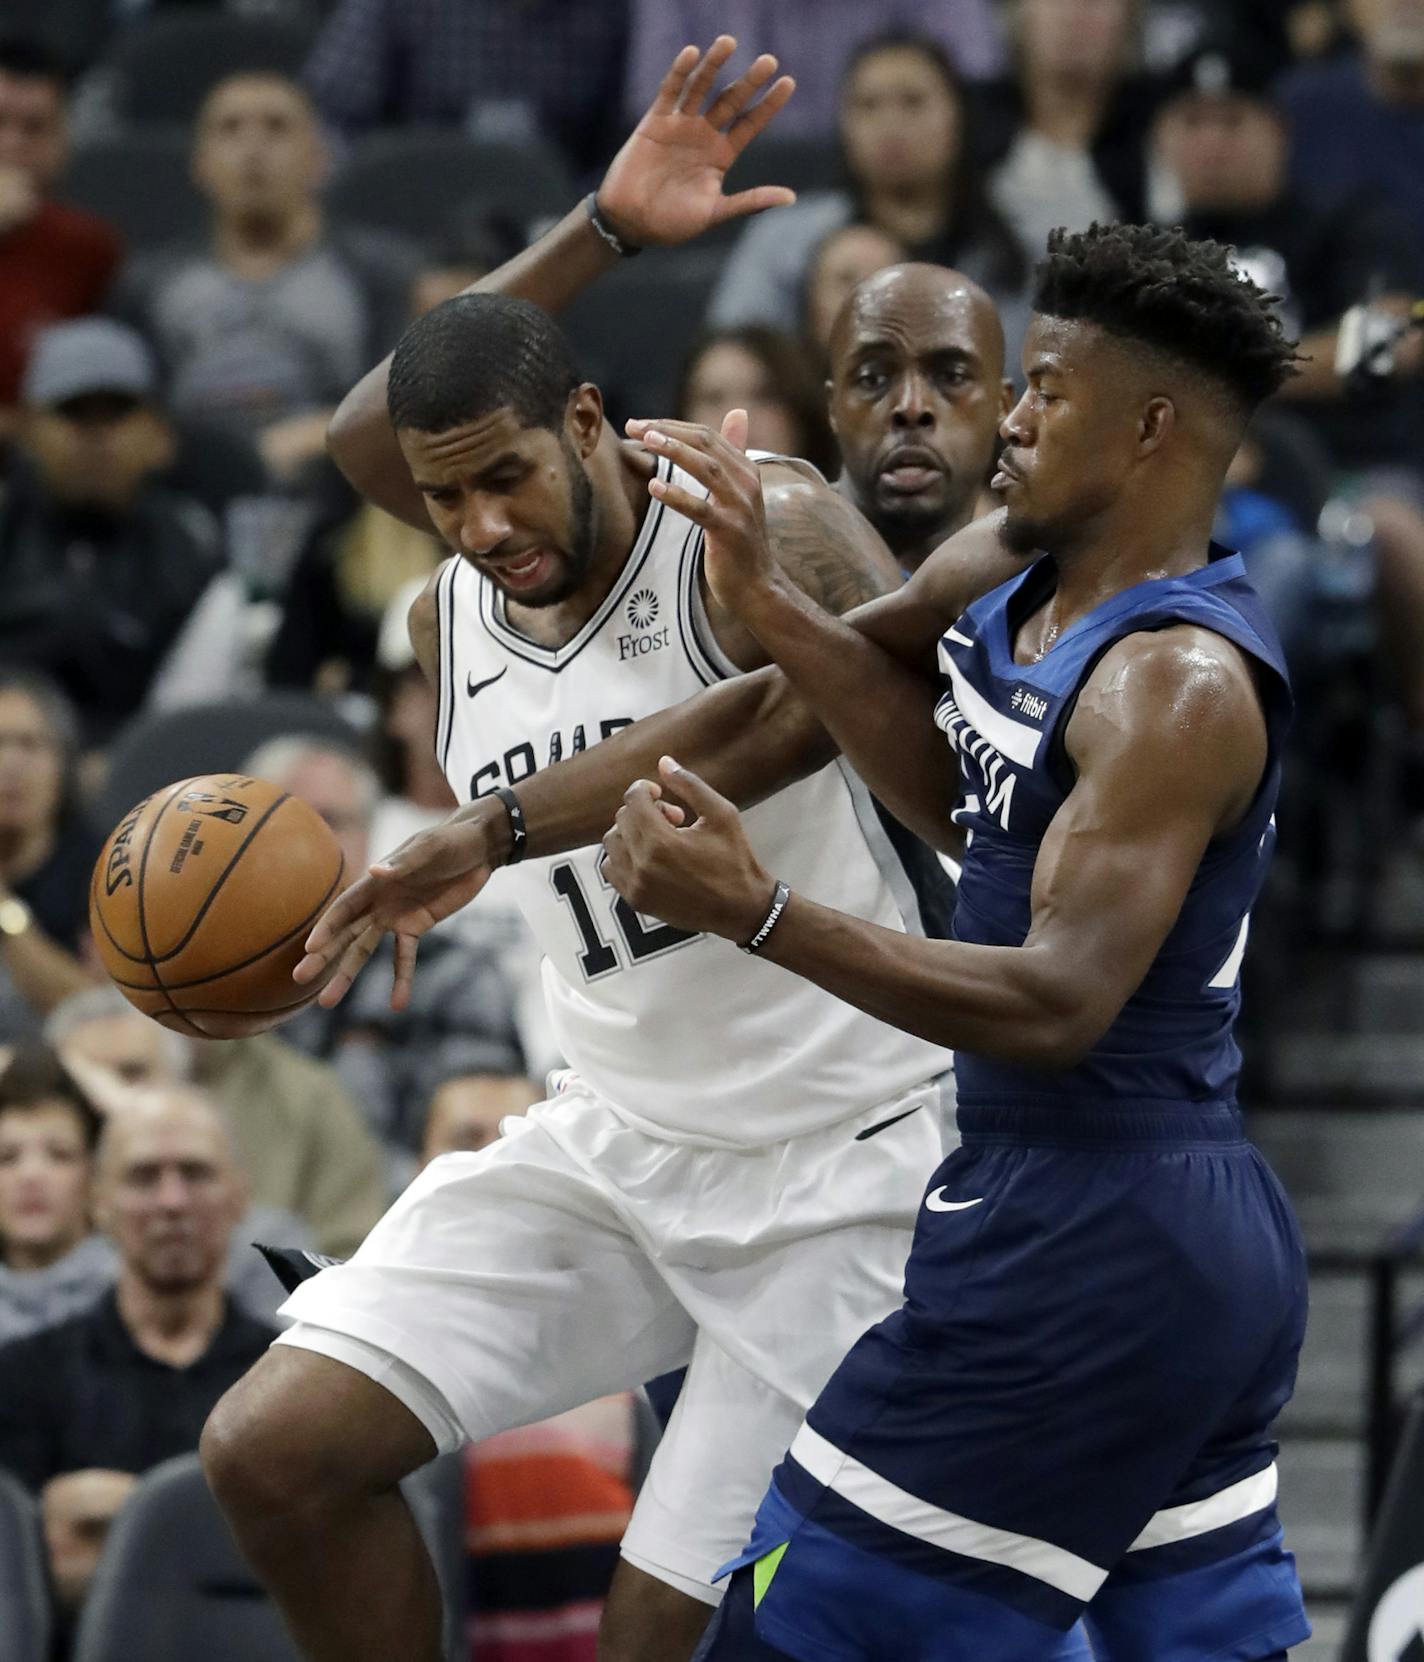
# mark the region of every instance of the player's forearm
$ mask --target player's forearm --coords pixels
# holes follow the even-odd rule
[[[368,500],[407,521],[428,528],[423,505],[400,452],[387,414],[387,385],[391,359],[389,355],[357,383],[337,409],[328,428],[327,447],[334,461],[356,490]],[[592,227],[586,208],[581,202],[540,239],[464,292],[496,292],[531,301],[552,312],[563,308],[594,280],[617,264],[618,257]]]
[[[859,920],[795,894],[759,954],[890,1025],[947,1048],[969,1051],[1025,1066],[1059,1071],[1076,1063],[1096,1039],[1092,1015],[1078,995],[1073,981],[1045,950],[1031,947],[1004,948],[918,938]]]
[[[659,758],[670,753],[741,807],[748,807],[830,762],[836,752],[832,740],[782,675],[770,668],[718,684],[681,704],[645,718],[578,755],[540,771],[519,784],[515,793],[525,816],[529,855],[546,856],[599,842],[612,823],[628,787],[637,779],[657,779]],[[481,800],[460,813],[478,817],[490,812]]]
[[[957,790],[957,775],[944,738],[934,724],[933,714],[939,688],[929,677],[906,666],[847,620],[834,618],[793,586],[779,581],[756,589],[738,609],[739,616],[787,677],[875,796],[905,825],[933,847],[956,855],[962,844],[950,818]]]

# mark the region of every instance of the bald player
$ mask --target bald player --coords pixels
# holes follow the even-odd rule
[[[931,264],[911,263],[887,267],[856,286],[837,316],[830,337],[829,412],[844,466],[835,488],[863,514],[890,548],[908,577],[941,542],[969,523],[995,452],[997,428],[1013,403],[1013,383],[1004,377],[1004,332],[994,303],[983,289],[957,271]]]

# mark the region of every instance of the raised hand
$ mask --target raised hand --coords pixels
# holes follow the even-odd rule
[[[328,1008],[340,1001],[387,931],[395,935],[395,964],[390,1007],[399,1011],[408,1004],[420,937],[477,896],[501,858],[496,829],[507,817],[498,803],[491,811],[476,803],[440,825],[413,836],[344,891],[323,914],[306,941],[306,956],[297,964],[292,977],[304,985],[320,979],[337,966],[318,998]]]
[[[638,245],[669,245],[684,242],[727,220],[795,201],[795,192],[785,187],[763,186],[725,195],[722,188],[727,171],[749,142],[768,125],[794,92],[794,81],[785,75],[775,80],[778,63],[772,55],[763,55],[713,98],[716,77],[737,48],[734,37],[719,36],[705,52],[694,46],[684,47],[675,58],[653,102],[611,164],[597,193],[600,210],[624,238]],[[767,91],[754,108],[747,108],[762,89]]]
[[[604,873],[617,891],[638,911],[692,932],[719,934],[739,944],[751,939],[765,918],[777,884],[755,859],[736,808],[697,775],[664,756],[659,765],[661,782],[639,780],[629,787],[614,824],[604,838]],[[664,787],[685,806],[682,813],[664,801]]]
[[[759,466],[746,455],[747,413],[735,408],[725,416],[719,434],[702,425],[677,421],[628,420],[627,433],[658,454],[664,455],[707,488],[706,498],[698,496],[678,484],[654,478],[648,484],[649,493],[703,528],[705,535],[703,560],[707,582],[716,603],[736,614],[756,584],[775,581],[777,570],[768,539]]]

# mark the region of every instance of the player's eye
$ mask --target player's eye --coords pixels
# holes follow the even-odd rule
[[[884,389],[888,379],[883,369],[875,365],[865,365],[856,373],[855,384],[864,391],[877,392]]]

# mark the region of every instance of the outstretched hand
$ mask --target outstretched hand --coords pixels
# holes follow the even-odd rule
[[[395,962],[390,1007],[403,1010],[409,1001],[420,936],[470,902],[483,888],[498,861],[487,820],[467,817],[457,816],[412,837],[346,889],[319,919],[305,943],[306,954],[293,971],[294,980],[305,986],[329,976],[319,996],[319,1004],[329,1008],[338,1003],[388,931],[395,936]]]
[[[685,242],[730,219],[794,202],[795,192],[780,186],[762,186],[724,195],[725,174],[749,142],[766,127],[793,94],[795,82],[788,76],[776,77],[777,59],[766,53],[713,98],[717,76],[737,48],[733,36],[719,36],[705,52],[689,44],[677,54],[653,102],[611,164],[597,193],[600,210],[623,237],[638,245],[669,245]]]
[[[739,944],[752,938],[766,917],[776,884],[755,859],[735,806],[695,774],[664,756],[659,765],[661,782],[639,780],[629,787],[613,826],[605,836],[603,871],[611,884],[636,910],[684,930],[721,935]],[[683,806],[682,810],[664,800],[665,787]]]

